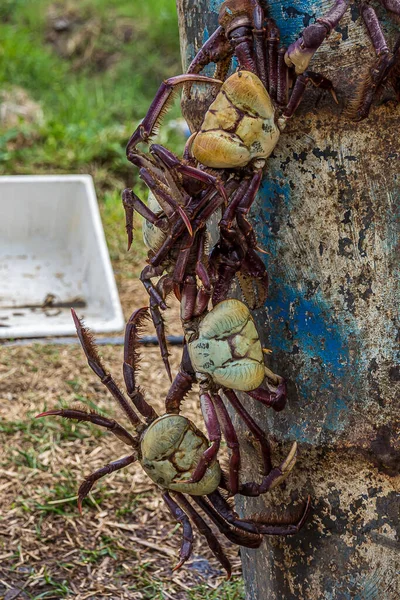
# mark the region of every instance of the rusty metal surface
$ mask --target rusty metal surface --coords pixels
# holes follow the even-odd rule
[[[374,58],[356,5],[352,5],[345,18],[316,56],[311,68],[332,78],[339,97],[338,108],[326,93],[310,89],[296,117],[291,120],[268,164],[257,206],[252,215],[271,278],[270,295],[265,308],[256,315],[266,345],[273,350],[273,367],[289,381],[289,401],[284,413],[273,415],[246,397],[246,406],[282,448],[288,450],[290,441],[300,441],[300,460],[285,488],[261,499],[238,502],[238,508],[247,515],[276,503],[283,506],[311,494],[315,510],[304,531],[291,539],[267,539],[260,550],[242,552],[248,599],[399,599],[399,568],[400,451],[398,334],[396,328],[399,299],[398,280],[395,275],[398,258],[398,208],[400,196],[400,108],[387,95],[381,106],[374,106],[368,120],[353,124],[343,116],[344,101],[358,76]],[[209,0],[178,0],[185,65],[213,30],[220,2]],[[270,2],[271,13],[280,25],[285,43],[292,41],[315,15],[323,13],[333,2]],[[255,449],[243,433],[245,470],[254,469]],[[191,114],[203,110],[210,98],[196,96],[183,108]],[[385,31],[393,42],[393,27],[385,17]],[[384,9],[377,7],[378,14],[384,17]]]

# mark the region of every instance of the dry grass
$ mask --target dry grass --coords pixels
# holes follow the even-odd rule
[[[177,561],[181,532],[165,508],[159,492],[151,483],[139,465],[134,465],[99,482],[84,506],[83,518],[79,516],[76,505],[76,489],[84,475],[123,455],[125,447],[113,437],[91,426],[51,418],[35,420],[34,415],[48,408],[83,403],[125,422],[106,390],[88,367],[80,347],[35,346],[9,347],[0,350],[0,598],[11,600],[18,598],[96,598],[165,599],[217,598],[238,599],[242,597],[241,582],[236,577],[231,584],[224,583],[224,575],[202,538],[198,534],[191,561],[175,575],[171,569]],[[169,386],[157,348],[143,348],[140,382],[147,392],[147,397],[159,412],[163,412],[163,400]],[[146,305],[147,298],[139,282],[120,276],[119,285],[126,315],[135,307]],[[106,346],[101,348],[102,359],[121,384],[122,347]],[[201,424],[196,392],[185,401],[184,414]],[[227,552],[234,565],[234,574],[241,574],[237,548],[228,545]],[[176,303],[170,313],[171,333],[180,333]],[[171,363],[174,371],[179,367],[180,348],[171,348]]]

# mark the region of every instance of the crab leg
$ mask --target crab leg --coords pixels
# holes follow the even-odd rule
[[[272,468],[270,444],[264,432],[253,419],[242,404],[234,391],[224,387],[223,392],[228,399],[230,403],[245,423],[252,434],[258,441],[260,445],[263,462],[263,475],[268,475]]]
[[[168,392],[165,402],[166,412],[172,414],[179,414],[180,410],[180,405],[186,395],[191,389],[195,381],[195,377],[186,344],[183,350],[182,359],[180,369],[173,382]]]
[[[232,571],[230,561],[226,556],[221,545],[211,529],[190,503],[188,501],[182,493],[175,493],[175,497],[177,497],[179,502],[186,512],[191,518],[198,530],[206,539],[211,551],[226,571],[228,580],[230,579]]]
[[[138,411],[144,416],[148,423],[156,419],[158,415],[151,406],[146,402],[140,389],[136,383],[135,378],[138,367],[139,357],[137,349],[140,338],[140,330],[144,323],[149,317],[147,307],[136,310],[132,314],[127,323],[125,331],[124,348],[124,352],[123,375],[128,395]]]
[[[200,496],[191,496],[201,509],[213,522],[224,536],[233,543],[242,546],[252,548],[258,548],[262,542],[262,538],[259,534],[255,534],[232,528],[228,522],[224,520],[217,510],[202,497]]]
[[[166,80],[162,83],[144,119],[132,135],[127,145],[126,152],[129,162],[135,154],[134,150],[136,145],[140,142],[148,142],[149,138],[154,134],[160,120],[167,109],[169,104],[173,98],[173,94],[177,87],[188,82],[198,82],[202,83],[222,85],[222,81],[208,77],[195,74],[185,74],[173,77]]]
[[[338,102],[333,86],[332,82],[321,74],[310,72],[312,71],[306,71],[297,78],[289,101],[282,114],[283,119],[288,119],[292,117],[300,103],[307,87],[310,83],[319,88],[329,90],[336,103]]]
[[[164,320],[161,314],[160,309],[153,297],[150,297],[150,311],[153,324],[155,328],[158,341],[163,362],[170,380],[172,382],[171,370],[169,362],[169,355],[165,333],[165,327]],[[173,283],[169,275],[164,275],[157,283],[156,288],[159,294],[165,299],[173,289]]]
[[[218,394],[212,394],[211,398],[224,436],[228,447],[231,451],[231,455],[229,461],[229,490],[233,495],[237,493],[239,485],[240,453],[240,448],[238,438],[228,412],[221,398]]]
[[[383,7],[399,16],[400,14],[400,0],[378,0]]]
[[[288,455],[279,467],[272,468],[269,473],[264,475],[261,483],[251,482],[244,483],[239,486],[239,494],[246,496],[259,496],[276,487],[286,479],[292,470],[296,462],[297,454],[297,443],[294,442]]]
[[[300,75],[306,71],[313,56],[326,38],[338,24],[347,10],[350,0],[335,0],[334,6],[330,9],[326,15],[316,20],[316,23],[311,24],[303,30],[301,37],[288,47],[285,57],[286,64],[290,67],[294,67],[296,75]]]
[[[259,387],[254,390],[245,392],[250,396],[256,400],[272,408],[277,412],[282,411],[286,404],[286,383],[283,378],[279,378],[277,385],[276,390],[272,391]],[[266,372],[267,376],[273,372],[266,368]]]
[[[171,196],[166,187],[161,185],[160,182],[155,181],[150,172],[143,168],[139,172],[140,177],[148,187],[154,194],[168,217],[172,218],[176,212],[178,212],[184,223],[190,235],[192,235],[192,229],[190,221],[184,210],[176,200]]]
[[[346,112],[349,117],[357,121],[360,121],[368,116],[372,102],[377,91],[385,82],[388,78],[392,69],[400,59],[400,54],[399,49],[395,50],[394,55],[390,52],[376,14],[373,8],[366,4],[362,4],[361,9],[361,13],[373,44],[377,59],[364,78],[362,79],[354,96],[350,101]]]
[[[256,73],[264,85],[268,92],[268,80],[267,67],[265,57],[265,50],[264,46],[265,40],[265,28],[263,27],[264,19],[264,12],[261,6],[257,3],[253,10],[253,31],[254,49],[256,65]]]
[[[283,524],[268,524],[261,520],[257,520],[253,517],[250,521],[239,519],[234,511],[230,507],[218,490],[207,496],[214,507],[223,517],[227,521],[240,530],[249,531],[252,533],[256,533],[268,535],[292,535],[297,533],[305,523],[311,508],[311,499],[308,497],[304,510],[299,520],[295,523]]]
[[[238,518],[237,514],[232,510],[228,503],[218,490],[217,490],[207,495],[207,497],[213,506],[220,515],[229,523],[241,531],[245,531],[249,533],[258,534],[259,532],[256,524],[255,524],[250,521],[244,521]]]
[[[214,405],[209,394],[204,392],[200,397],[201,408],[204,421],[207,431],[209,440],[211,444],[203,453],[195,470],[187,483],[197,483],[203,478],[207,469],[215,460],[219,450],[221,441],[221,431]]]
[[[126,222],[126,229],[128,237],[128,252],[130,248],[133,240],[133,218],[134,210],[145,219],[156,227],[166,232],[167,226],[164,218],[158,216],[149,209],[138,197],[131,189],[125,189],[122,194],[122,201],[125,212]]]
[[[178,563],[173,569],[173,572],[177,570],[189,559],[192,552],[193,544],[193,530],[187,515],[173,499],[168,492],[164,492],[162,497],[166,504],[172,515],[182,526],[183,530],[183,534]]]
[[[136,453],[111,462],[93,473],[87,476],[79,488],[78,493],[78,508],[80,513],[82,514],[82,503],[85,497],[87,497],[95,482],[106,475],[122,469],[131,464],[137,460],[137,455]]]
[[[60,416],[64,418],[75,420],[79,422],[83,421],[92,423],[109,430],[112,433],[119,439],[127,445],[136,448],[138,444],[138,439],[133,437],[126,429],[113,419],[109,419],[95,412],[88,412],[84,410],[70,408],[72,409],[53,409],[39,414],[34,418],[39,418],[49,416]]]
[[[292,535],[297,534],[304,525],[307,519],[311,509],[311,499],[309,495],[306,502],[305,507],[298,521],[294,523],[282,524],[268,524],[260,520],[256,520],[257,518],[253,516],[253,521],[256,525],[260,534],[271,535]]]
[[[268,24],[267,41],[268,69],[268,86],[269,94],[272,100],[276,100],[278,87],[278,51],[280,35],[279,34],[279,30],[274,22],[270,19]]]
[[[189,73],[198,73],[207,65],[211,62],[218,64],[221,61],[230,61],[233,54],[233,50],[228,40],[225,35],[224,29],[220,26],[219,26],[204,44],[191,62],[187,71]]]
[[[92,334],[88,328],[84,327],[82,322],[77,316],[73,308],[71,311],[74,321],[79,339],[88,361],[90,367],[100,379],[101,381],[107,388],[123,410],[130,421],[136,427],[143,424],[130,405],[110,374],[106,372],[102,364],[93,340]]]
[[[151,145],[151,151],[159,157],[168,169],[174,169],[181,174],[207,184],[214,186],[226,203],[228,199],[224,186],[218,177],[213,176],[202,170],[182,163],[172,152],[162,146],[155,144]]]

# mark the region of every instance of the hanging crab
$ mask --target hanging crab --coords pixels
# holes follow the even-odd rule
[[[166,309],[166,298],[173,290],[180,301],[186,275],[196,274],[200,286],[198,290],[192,316],[200,316],[206,308],[211,295],[214,304],[226,297],[234,275],[238,273],[244,296],[250,307],[255,308],[263,304],[267,296],[268,278],[263,262],[256,253],[257,245],[253,230],[246,219],[246,215],[255,197],[259,184],[261,172],[251,177],[245,177],[240,182],[232,176],[225,185],[225,191],[229,198],[229,205],[217,190],[209,187],[189,196],[181,183],[171,182],[166,173],[157,168],[157,181],[151,182],[152,176],[147,172],[144,179],[151,188],[147,207],[129,188],[123,192],[123,202],[125,210],[129,250],[133,237],[133,214],[135,210],[143,217],[143,236],[149,250],[147,266],[142,270],[140,278],[150,296],[150,310],[157,334],[165,367],[171,378],[163,320],[160,311]],[[221,240],[212,250],[209,259],[207,255],[208,242],[207,223],[212,214],[221,207],[225,209],[220,224]],[[153,151],[164,155],[164,148],[154,145]],[[160,277],[156,285],[152,281],[153,277]],[[174,202],[180,211],[173,207]],[[167,203],[166,198],[172,198]]]
[[[203,518],[183,494],[187,494],[211,520],[225,537],[237,545],[257,548],[262,540],[261,535],[290,535],[298,532],[306,520],[310,507],[310,498],[306,503],[302,515],[291,524],[267,523],[260,520],[240,520],[218,489],[225,486],[224,476],[216,459],[209,463],[198,481],[191,481],[195,467],[206,454],[209,446],[206,438],[188,418],[177,414],[165,414],[160,417],[145,399],[135,380],[138,360],[139,329],[147,315],[147,309],[143,308],[134,312],[127,324],[125,336],[123,375],[131,404],[103,366],[90,332],[72,311],[79,339],[92,369],[105,385],[124,412],[134,430],[133,435],[120,424],[95,412],[74,408],[47,411],[36,416],[41,417],[53,415],[93,423],[108,430],[132,450],[129,455],[112,462],[86,477],[78,492],[78,507],[81,512],[83,499],[88,495],[95,482],[104,476],[138,461],[150,478],[162,491],[162,496],[172,514],[183,525],[183,536],[177,569],[190,557],[193,543],[193,533],[190,519],[205,537],[212,552],[230,576],[231,566],[217,538]],[[277,468],[271,469],[268,477],[269,489],[281,483],[291,471],[295,458],[292,451],[287,459]],[[218,432],[218,420],[212,417],[207,424],[216,436]],[[206,395],[203,399],[204,410],[213,415],[213,408]],[[246,421],[251,428],[258,428],[249,415]],[[245,491],[254,484],[244,484]]]
[[[241,404],[234,390],[245,392],[254,399],[277,411],[283,410],[286,402],[286,385],[284,379],[271,371],[264,363],[264,352],[252,316],[244,303],[235,299],[222,300],[211,311],[196,318],[192,316],[191,307],[195,301],[196,290],[194,282],[187,278],[182,297],[181,313],[186,342],[180,369],[166,398],[166,408],[168,413],[179,413],[181,402],[196,380],[200,383],[200,400],[207,399],[208,410],[202,412],[212,446],[207,450],[191,478],[193,482],[201,479],[207,467],[217,456],[220,443],[220,431],[216,437],[213,425],[216,417],[219,422],[231,454],[229,465],[228,489],[232,494],[257,495],[265,492],[269,485],[269,474],[272,469],[268,439],[259,431],[251,430],[260,443],[264,461],[263,480],[260,484],[239,484],[240,451],[238,438],[231,420],[219,393],[221,391],[247,424],[250,416]],[[287,460],[293,468],[296,456],[295,443]],[[210,427],[210,409],[212,414]]]

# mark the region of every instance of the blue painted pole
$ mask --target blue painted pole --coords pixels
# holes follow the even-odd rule
[[[396,276],[396,247],[399,230],[395,217],[399,201],[400,145],[399,140],[400,108],[388,94],[367,120],[357,124],[345,118],[343,108],[356,82],[375,58],[356,4],[352,4],[345,17],[315,57],[310,68],[332,79],[339,98],[337,107],[328,93],[308,89],[304,102],[283,133],[272,157],[268,161],[264,181],[252,217],[265,257],[271,281],[269,299],[256,317],[266,345],[273,350],[272,367],[289,381],[289,402],[284,412],[275,415],[247,397],[243,401],[274,441],[276,464],[296,439],[299,443],[299,460],[286,485],[259,499],[237,499],[237,508],[242,515],[271,511],[271,507],[292,506],[294,511],[309,493],[313,500],[313,512],[303,532],[290,538],[267,538],[260,550],[241,551],[248,600],[335,600],[360,599],[392,600],[400,598],[399,519],[400,482],[399,363],[395,361],[399,346],[396,324],[399,297]],[[219,0],[177,0],[184,68],[217,26]],[[290,0],[268,2],[269,11],[281,30],[281,43],[287,45],[299,36],[303,28],[330,8],[334,2],[322,0]],[[184,115],[195,127],[211,100],[200,87],[190,100],[183,103]],[[243,471],[257,478],[256,449],[245,433],[242,437]],[[383,8],[377,5],[389,41],[392,45],[396,33]]]

